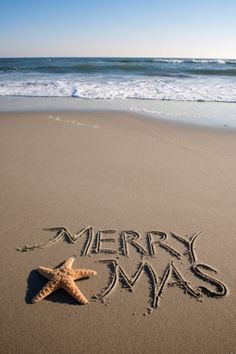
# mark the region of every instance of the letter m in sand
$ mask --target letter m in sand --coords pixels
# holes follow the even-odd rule
[[[110,273],[109,285],[103,289],[101,293],[96,296],[96,298],[101,300],[107,296],[114,289],[116,285],[120,280],[122,284],[126,287],[131,291],[133,291],[133,287],[140,277],[143,272],[146,272],[147,276],[148,276],[151,289],[150,297],[151,301],[151,306],[156,307],[157,286],[157,282],[156,275],[151,265],[144,261],[140,263],[134,275],[130,279],[127,275],[123,268],[119,265],[117,261],[112,259],[113,260],[101,260],[100,262],[106,263],[109,269]]]

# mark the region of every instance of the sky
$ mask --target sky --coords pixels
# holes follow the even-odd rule
[[[0,57],[42,57],[57,56],[80,57],[188,57],[211,58],[236,58],[236,0],[39,0],[0,0]]]

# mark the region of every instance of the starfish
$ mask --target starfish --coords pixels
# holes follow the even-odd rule
[[[47,268],[41,266],[36,270],[43,276],[50,280],[39,292],[32,300],[33,304],[42,300],[57,289],[62,288],[65,290],[74,298],[79,302],[83,304],[88,304],[88,300],[77,287],[74,281],[80,279],[86,278],[92,275],[97,275],[96,271],[85,269],[72,269],[72,265],[76,257],[72,257],[67,260],[58,268],[53,269]]]

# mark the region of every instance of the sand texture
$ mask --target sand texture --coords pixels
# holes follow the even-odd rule
[[[236,353],[236,156],[236,133],[232,130],[217,130],[159,121],[128,113],[100,112],[28,112],[0,114],[0,152],[1,290],[1,313],[0,352],[6,354],[51,353],[199,353]],[[58,285],[65,284],[69,280],[58,272],[64,261],[74,259],[73,269],[82,269],[82,273],[73,275],[76,287],[70,282],[71,293],[79,291],[86,305],[81,304]],[[43,287],[50,281],[52,274],[56,274],[58,283]],[[33,304],[32,300],[39,292],[41,301]],[[97,276],[89,276],[96,273],[83,273],[86,269],[97,272]],[[73,272],[68,267],[66,276]]]

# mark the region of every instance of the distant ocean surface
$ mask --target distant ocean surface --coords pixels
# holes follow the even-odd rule
[[[181,59],[151,58],[16,58],[0,58],[0,96],[52,97],[70,97],[90,99],[126,99],[192,101],[225,102],[236,102],[236,60],[214,59]]]

